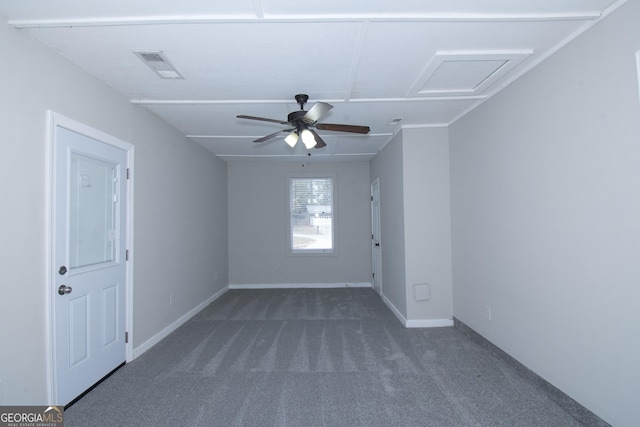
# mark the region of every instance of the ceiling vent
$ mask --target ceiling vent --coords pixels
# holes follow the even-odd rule
[[[161,78],[166,79],[185,79],[166,58],[161,51],[132,51],[138,57]]]

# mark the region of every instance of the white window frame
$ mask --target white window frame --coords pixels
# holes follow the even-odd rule
[[[637,51],[636,54],[636,70],[638,78],[638,83],[639,97],[640,95],[640,51]]]
[[[336,231],[337,227],[337,179],[335,175],[319,173],[317,174],[292,174],[287,176],[286,186],[287,198],[286,204],[287,218],[287,244],[289,255],[296,256],[306,256],[310,255],[315,256],[337,256],[337,235]],[[293,227],[291,213],[291,204],[292,200],[291,187],[291,183],[293,179],[330,179],[332,183],[332,224],[331,228],[332,240],[332,249],[293,249]]]

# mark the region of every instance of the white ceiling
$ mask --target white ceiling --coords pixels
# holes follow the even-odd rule
[[[315,2],[287,0],[20,0],[0,0],[0,14],[11,24],[58,51],[61,55],[128,97],[132,102],[155,113],[188,137],[224,159],[246,158],[271,159],[295,159],[307,153],[301,143],[292,150],[279,137],[256,145],[252,140],[287,127],[280,124],[237,119],[238,114],[285,120],[288,113],[299,109],[293,95],[304,92],[310,96],[307,111],[318,100],[335,106],[319,122],[370,126],[370,135],[318,131],[328,146],[310,151],[315,158],[334,160],[369,160],[402,127],[447,126],[455,121],[579,34],[624,0],[363,0],[328,0]],[[161,51],[185,79],[181,80],[160,79],[132,51]],[[400,124],[391,124],[393,119],[401,119]]]

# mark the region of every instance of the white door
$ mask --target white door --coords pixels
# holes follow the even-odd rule
[[[371,202],[372,236],[372,256],[373,278],[373,288],[378,294],[382,295],[382,267],[381,244],[380,210],[379,199],[379,181],[375,180],[371,185]]]
[[[126,178],[127,151],[56,125],[53,152],[53,263],[54,273],[53,288],[54,365],[56,404],[65,406],[125,361],[125,314],[126,270],[125,260],[127,183]]]

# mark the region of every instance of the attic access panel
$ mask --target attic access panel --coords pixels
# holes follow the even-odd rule
[[[509,72],[533,53],[532,50],[508,51],[438,51],[411,88],[407,93],[407,97],[432,96],[471,95],[479,94],[486,88]]]

